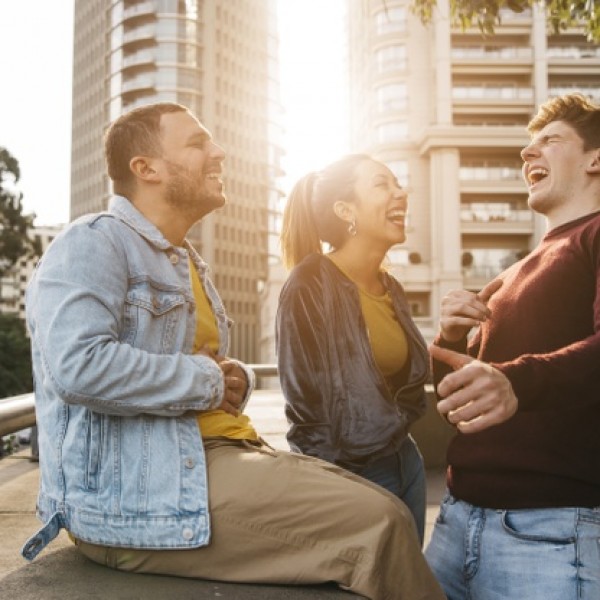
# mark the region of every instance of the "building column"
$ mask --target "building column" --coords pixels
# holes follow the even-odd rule
[[[461,253],[460,192],[459,172],[460,166],[460,157],[459,150],[455,148],[439,148],[431,150],[430,155],[431,224],[432,270],[432,307],[439,307],[442,298],[452,289],[463,288],[460,257]],[[431,313],[439,316],[439,309],[437,308]]]

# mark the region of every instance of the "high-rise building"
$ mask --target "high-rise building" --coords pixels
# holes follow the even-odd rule
[[[440,301],[450,288],[478,289],[515,260],[531,250],[544,232],[545,223],[528,209],[526,187],[521,178],[520,150],[528,143],[525,127],[541,103],[551,96],[577,90],[600,101],[600,46],[588,43],[580,30],[569,30],[557,35],[549,35],[545,15],[538,5],[522,14],[503,9],[495,35],[483,36],[476,27],[465,31],[450,26],[448,0],[439,0],[432,24],[426,28],[410,10],[410,0],[352,0],[348,2],[351,133],[351,143],[354,151],[367,151],[387,164],[409,192],[409,228],[406,242],[389,253],[390,269],[405,286],[415,320],[429,340],[437,328]]]
[[[224,208],[206,217],[190,234],[192,242],[211,266],[212,277],[235,324],[232,330],[232,354],[248,362],[259,362],[260,328],[260,295],[267,277],[269,211],[277,194],[280,150],[272,136],[274,114],[272,109],[278,102],[276,6],[274,0],[75,0],[75,6],[71,202],[71,218],[106,208],[111,191],[103,160],[103,133],[110,122],[127,110],[154,101],[174,101],[186,105],[200,118],[227,153],[225,164],[225,186],[229,201]]]

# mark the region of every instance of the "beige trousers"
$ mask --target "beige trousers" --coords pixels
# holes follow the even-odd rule
[[[359,477],[318,459],[274,450],[267,446],[236,441],[211,439],[205,442],[207,460],[212,534],[210,545],[196,549],[180,550],[142,550],[104,547],[77,541],[79,550],[91,560],[123,571],[169,575],[234,582],[292,584],[311,584],[335,581],[343,588],[374,600],[441,600],[445,597],[424,560],[412,516],[404,504],[393,495]]]

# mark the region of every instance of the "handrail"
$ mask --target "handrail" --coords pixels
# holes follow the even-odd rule
[[[14,433],[18,431],[35,425],[35,410],[34,393],[27,394],[0,399],[0,437]],[[250,364],[249,367],[253,369],[257,377],[273,377],[278,375],[277,365],[273,364]]]
[[[0,437],[14,433],[18,431],[35,425],[35,410],[34,393],[26,394],[0,399]],[[276,364],[247,364],[255,373],[257,377],[275,377],[278,373],[278,369]],[[427,393],[431,393],[434,391],[430,383],[425,386]]]
[[[34,393],[27,394],[0,399],[0,436],[8,435],[31,426],[35,425],[35,414]]]

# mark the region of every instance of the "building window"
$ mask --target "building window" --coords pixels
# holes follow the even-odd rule
[[[376,130],[378,143],[386,143],[406,140],[408,132],[408,127],[406,121],[395,121],[393,122],[385,123],[378,126]]]
[[[396,83],[394,84],[385,85],[376,89],[377,107],[378,112],[382,113],[399,110],[405,110],[407,105],[407,86],[403,83]]]
[[[388,33],[406,31],[406,9],[402,7],[397,7],[395,8],[383,9],[377,13],[375,17],[376,31],[378,35],[384,35]]]
[[[386,164],[388,167],[396,177],[401,186],[406,187],[408,186],[409,178],[408,162],[405,160],[395,160],[393,161],[386,161]]]
[[[406,47],[403,45],[390,45],[378,50],[375,55],[376,65],[378,73],[383,73],[396,70],[404,70],[406,67]]]

